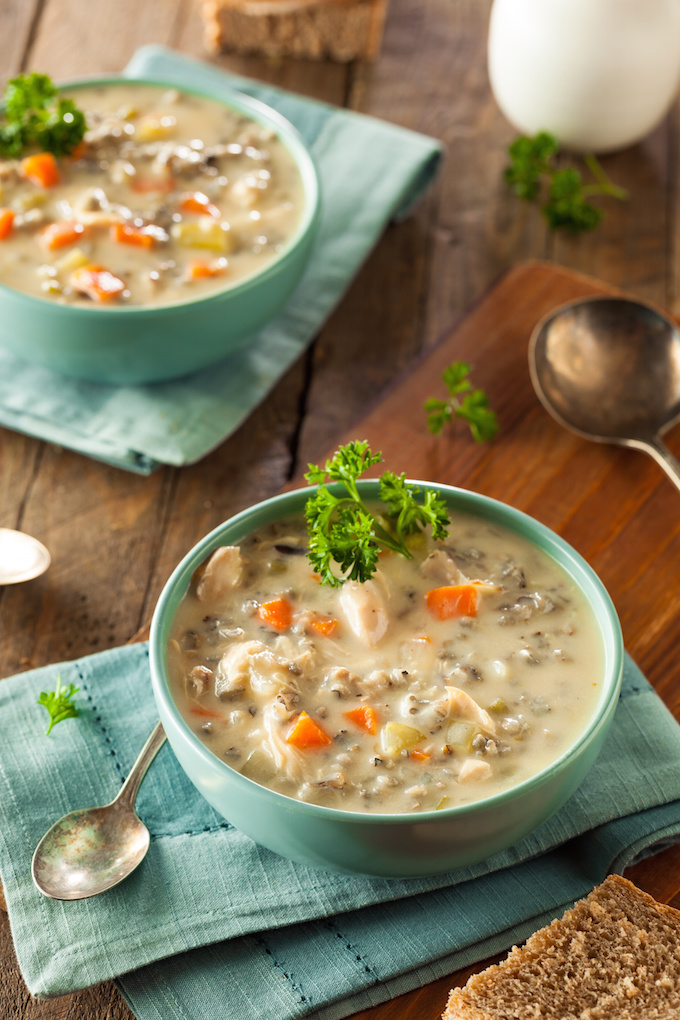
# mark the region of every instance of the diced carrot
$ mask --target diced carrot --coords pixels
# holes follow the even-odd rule
[[[159,192],[171,192],[174,188],[174,181],[172,177],[168,175],[136,176],[131,178],[130,182],[130,186],[133,192],[140,194]]]
[[[77,241],[82,238],[85,231],[83,224],[74,221],[66,220],[53,222],[43,229],[40,236],[43,244],[48,250],[55,250],[64,247]]]
[[[345,718],[352,722],[360,728],[371,734],[375,734],[377,729],[377,713],[371,706],[363,705],[343,713]]]
[[[154,236],[144,228],[136,227],[123,221],[112,224],[110,231],[111,238],[114,242],[127,244],[140,247],[151,248],[154,246],[155,240]]]
[[[309,619],[307,623],[307,627],[312,629],[321,635],[327,637],[333,636],[337,630],[339,622],[336,618],[319,614]]]
[[[214,218],[220,218],[221,214],[219,208],[213,204],[207,196],[200,192],[185,194],[179,203],[179,207],[182,211],[194,213],[201,215],[208,215]]]
[[[332,743],[332,738],[303,710],[293,721],[292,725],[286,737],[287,742],[297,748],[303,750],[327,746]]]
[[[412,748],[414,749],[409,750],[409,758],[415,761],[419,761],[421,762],[429,760],[430,756],[423,751],[417,748]]]
[[[192,706],[189,710],[191,714],[200,717],[210,719],[221,719],[222,715],[218,712],[207,708],[203,706]]]
[[[82,139],[69,154],[67,158],[71,160],[77,160],[83,157],[86,153],[88,149],[88,144]]]
[[[6,240],[12,232],[15,214],[12,210],[5,208],[0,208],[0,240]]]
[[[193,260],[187,263],[186,274],[188,279],[195,279],[216,277],[223,274],[227,264],[220,264],[220,261],[214,262],[209,262],[202,260]]]
[[[114,299],[124,291],[126,286],[122,280],[105,268],[97,265],[86,265],[78,268],[73,271],[70,278],[71,285],[78,291],[99,302],[106,302]]]
[[[21,162],[21,168],[23,175],[34,183],[46,188],[59,184],[60,176],[55,156],[49,152],[40,152],[24,158]]]
[[[257,614],[260,620],[280,632],[289,628],[292,622],[293,614],[293,608],[290,602],[284,597],[280,597],[261,604],[258,609]]]
[[[477,616],[478,592],[474,585],[452,585],[432,589],[426,593],[426,603],[431,613],[439,620],[445,620],[463,616],[472,617]]]

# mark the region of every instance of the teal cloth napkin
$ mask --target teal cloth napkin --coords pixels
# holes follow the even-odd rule
[[[146,645],[134,645],[19,675],[0,683],[0,869],[19,965],[33,995],[59,995],[114,976],[139,1020],[291,1020],[295,1017],[342,1017],[505,948],[563,910],[565,904],[587,892],[606,875],[680,838],[680,728],[629,658],[613,728],[598,761],[579,791],[557,815],[515,846],[474,867],[427,879],[379,880],[342,876],[296,865],[254,844],[216,814],[185,778],[167,744],[161,751],[141,787],[137,808],[153,834],[149,853],[139,869],[121,885],[96,899],[65,904],[47,899],[35,890],[29,873],[32,851],[47,827],[69,809],[108,802],[115,794],[155,721]],[[46,738],[47,713],[35,703],[40,691],[53,687],[57,676],[80,687],[81,718],[60,723]]]
[[[255,336],[247,348],[208,370],[174,381],[147,386],[107,386],[72,380],[28,364],[0,349],[0,424],[130,470],[147,474],[160,464],[183,465],[200,459],[233,432],[263,398],[316,334],[342,296],[389,221],[405,216],[433,179],[442,156],[442,145],[436,140],[378,120],[298,96],[254,81],[228,74],[156,45],[140,49],[123,72],[126,76],[161,80],[219,95],[226,85],[234,87],[278,110],[298,128],[312,152],[320,174],[323,208],[319,233],[309,268],[283,313]]]

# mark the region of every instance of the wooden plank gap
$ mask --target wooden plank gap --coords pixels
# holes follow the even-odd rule
[[[197,15],[195,0],[185,0],[178,4],[168,33],[168,45],[179,50],[182,48],[182,41],[187,33],[190,23]]]
[[[147,623],[152,613],[154,608],[151,604],[151,591],[164,542],[169,526],[172,508],[179,488],[180,468],[166,469],[159,496],[156,516],[157,524],[153,531],[154,538],[151,547],[148,573],[135,629],[138,633]]]
[[[45,447],[45,443],[41,442],[36,446],[36,451],[31,470],[22,495],[17,508],[15,528],[21,530],[27,506],[36,483],[44,455]]]
[[[20,68],[22,72],[27,73],[28,69],[28,60],[38,33],[42,17],[46,6],[47,0],[36,0],[35,7],[29,23],[23,52],[20,64]]]
[[[306,420],[309,407],[311,390],[314,377],[314,349],[316,345],[316,340],[308,346],[300,360],[303,373],[302,386],[298,402],[298,417],[290,436],[289,446],[290,458],[288,470],[286,474],[286,484],[290,483],[295,476],[302,473],[306,465],[300,464],[300,450],[302,442],[303,426]]]

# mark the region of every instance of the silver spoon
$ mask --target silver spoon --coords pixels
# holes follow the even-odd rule
[[[149,847],[151,834],[133,810],[139,786],[149,766],[166,739],[162,724],[158,722],[133,766],[117,797],[109,805],[75,811],[62,817],[49,829],[36,848],[32,862],[32,875],[37,888],[45,895],[56,900],[75,900],[87,898],[108,890],[123,880],[141,863]]]
[[[659,437],[680,418],[680,332],[673,322],[656,309],[639,301],[603,296],[574,301],[552,312],[536,326],[529,341],[529,366],[533,384],[540,401],[559,423],[585,438],[640,449],[652,455],[680,490],[680,464]]]
[[[30,580],[38,576],[48,569],[51,561],[50,554],[43,544],[31,536],[15,530],[6,528],[0,528],[0,585],[7,585]]]

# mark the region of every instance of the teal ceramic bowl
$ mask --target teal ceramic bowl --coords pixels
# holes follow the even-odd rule
[[[108,384],[142,384],[179,377],[205,368],[227,357],[249,341],[253,334],[280,311],[296,287],[307,264],[318,224],[320,211],[320,186],[314,162],[299,133],[286,119],[267,106],[235,91],[222,89],[217,93],[193,93],[220,102],[274,131],[294,157],[302,178],[306,202],[298,229],[279,254],[258,273],[200,298],[151,307],[129,306],[103,307],[69,306],[23,293],[0,284],[0,344],[21,358],[65,375]],[[61,84],[72,91],[80,86],[134,84],[136,80],[125,78],[85,79]],[[143,79],[138,84],[174,88],[174,83]]]
[[[180,563],[163,590],[152,621],[150,656],[153,690],[159,714],[176,758],[198,791],[226,819],[258,843],[293,861],[338,872],[381,877],[412,877],[443,873],[452,869],[472,865],[516,843],[560,809],[583,781],[600,751],[612,721],[619,696],[623,664],[623,640],[616,612],[604,586],[586,562],[560,537],[524,513],[482,495],[443,485],[415,482],[438,490],[452,509],[473,514],[498,523],[528,539],[558,563],[585,596],[596,622],[602,648],[603,674],[598,676],[599,700],[591,718],[584,720],[582,735],[551,766],[513,788],[471,804],[415,814],[357,814],[297,801],[252,782],[212,754],[185,723],[170,693],[166,671],[166,647],[174,615],[195,570],[218,545],[237,544],[248,533],[272,521],[299,513],[313,489],[295,490],[256,505],[235,516],[204,538]],[[377,498],[377,482],[359,483],[368,497]]]

